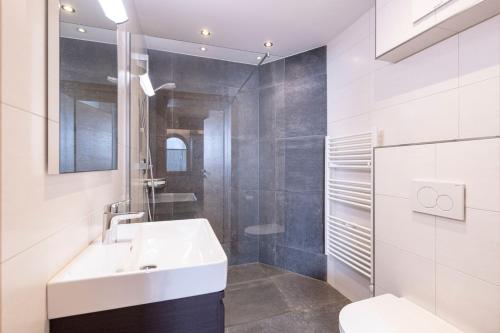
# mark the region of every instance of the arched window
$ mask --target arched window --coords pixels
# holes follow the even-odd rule
[[[187,171],[187,147],[185,143],[182,139],[175,137],[171,137],[166,139],[166,167],[168,172],[183,172]]]

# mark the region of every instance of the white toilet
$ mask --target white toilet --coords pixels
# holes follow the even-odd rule
[[[403,298],[399,298],[390,294],[383,295],[350,304],[344,307],[341,311],[339,317],[339,327],[341,333],[444,333],[464,333],[455,327],[415,304]]]

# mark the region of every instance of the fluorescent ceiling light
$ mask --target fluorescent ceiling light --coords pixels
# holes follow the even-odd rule
[[[144,92],[147,96],[151,97],[155,95],[155,92],[150,80],[148,73],[146,73],[139,76],[140,80],[140,85]]]
[[[126,22],[128,19],[127,13],[122,0],[98,0],[103,10],[106,17],[118,24]]]

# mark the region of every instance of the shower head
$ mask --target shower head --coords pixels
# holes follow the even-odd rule
[[[168,90],[172,90],[176,88],[176,84],[172,82],[167,82],[169,83],[165,83],[156,88],[155,91],[164,90],[162,89]]]
[[[112,76],[108,75],[106,78],[107,81],[113,84],[117,84],[117,78]]]

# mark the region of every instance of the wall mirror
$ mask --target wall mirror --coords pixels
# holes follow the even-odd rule
[[[50,174],[56,174],[108,170],[117,169],[117,113],[118,109],[117,94],[117,39],[116,24],[107,18],[101,8],[98,0],[69,0],[65,1],[49,0],[48,18],[49,22],[49,41],[48,64],[49,83],[48,87],[49,143],[48,170]]]

